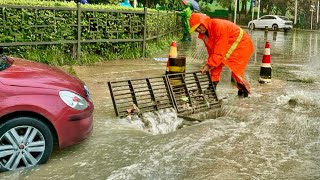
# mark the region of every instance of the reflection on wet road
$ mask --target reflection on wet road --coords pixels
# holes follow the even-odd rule
[[[247,99],[239,99],[236,95],[237,89],[230,81],[230,72],[224,68],[221,81],[218,85],[217,90],[218,96],[223,99],[223,117],[206,121],[202,123],[165,134],[152,135],[126,119],[119,119],[115,117],[112,103],[107,86],[108,81],[146,77],[158,76],[165,72],[165,62],[159,62],[148,59],[104,62],[93,65],[75,67],[77,74],[89,86],[96,109],[95,114],[95,125],[93,134],[86,142],[60,151],[55,151],[48,163],[37,167],[0,174],[0,179],[104,179],[233,179],[320,179],[320,73],[319,34],[315,32],[291,31],[287,33],[279,32],[275,35],[271,30],[266,38],[263,31],[252,31],[251,35],[256,49],[247,68],[246,77],[251,82],[252,93]],[[189,44],[192,48],[187,48],[187,44],[178,43],[178,52],[187,56],[187,71],[199,69],[207,56],[202,42],[195,40]],[[272,82],[268,84],[258,84],[260,67],[266,39],[271,43]],[[166,57],[169,50],[165,50],[161,57]]]

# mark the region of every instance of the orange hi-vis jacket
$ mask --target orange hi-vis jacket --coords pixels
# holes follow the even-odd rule
[[[190,27],[191,27],[190,32],[194,31],[201,23],[207,30],[207,34],[200,34],[199,32],[198,38],[203,40],[207,50],[209,56],[206,63],[213,68],[210,73],[211,73],[211,81],[219,81],[221,72],[224,65],[228,67],[232,71],[232,75],[238,83],[243,84],[250,94],[249,83],[245,80],[244,75],[244,71],[254,49],[253,44],[249,35],[245,32],[237,25],[227,20],[219,19],[213,19],[204,14],[198,13],[193,13],[189,19]]]

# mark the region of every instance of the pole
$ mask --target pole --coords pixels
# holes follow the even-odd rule
[[[311,5],[310,7],[311,15],[311,31],[313,28],[313,13],[315,9],[315,5]]]
[[[295,16],[294,20],[294,24],[297,24],[297,4],[298,6],[297,0],[295,0],[295,13],[294,18]]]
[[[143,35],[143,46],[142,44],[143,48],[142,46],[143,54],[142,52],[143,57],[146,57],[146,36],[147,36],[146,34],[147,30],[146,32],[147,26],[147,9],[148,8],[144,7],[144,20]]]
[[[235,4],[234,11],[234,22],[236,25],[237,11],[237,1],[239,0],[234,0]]]
[[[254,18],[254,7],[252,7],[252,21]]]
[[[252,21],[254,18],[254,12],[255,2],[256,4],[255,0],[251,0],[251,6],[252,10],[251,8],[252,14]],[[254,2],[254,3],[253,4],[253,2]]]
[[[313,13],[315,6],[316,5],[310,5],[311,16],[311,20],[310,25],[311,23],[311,31],[313,28],[312,29],[313,18]]]
[[[78,32],[77,39],[77,54],[76,58],[78,62],[80,62],[81,50],[81,6],[79,1],[77,4],[77,32],[78,30],[77,34]]]
[[[258,2],[258,10],[257,19],[259,19],[260,15],[260,1],[262,0],[257,0]]]
[[[134,0],[133,3],[133,7],[136,8],[137,6],[137,0]]]
[[[313,28],[313,9],[311,12],[311,31]]]
[[[319,2],[318,0],[317,7],[317,17],[316,15],[317,19],[317,23],[319,23]]]

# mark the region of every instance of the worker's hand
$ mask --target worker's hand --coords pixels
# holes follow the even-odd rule
[[[202,75],[203,74],[207,72],[212,70],[214,68],[209,66],[210,65],[205,64],[201,70]]]

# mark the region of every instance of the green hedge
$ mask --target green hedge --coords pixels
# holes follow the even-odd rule
[[[73,2],[59,2],[32,0],[0,0],[0,43],[21,42],[56,42],[68,40],[77,40],[77,10],[76,12],[77,4]],[[92,9],[96,9],[99,11],[83,10],[81,16],[81,40],[110,39],[143,39],[143,20],[144,22],[143,8],[127,8],[115,5],[88,5],[81,5],[81,8]],[[81,51],[85,59],[77,63],[87,63],[97,60],[88,61],[88,57],[100,57],[94,59],[101,60],[131,58],[142,57],[142,42],[114,42],[92,43],[81,43]],[[10,53],[23,57],[41,58],[36,60],[47,63],[62,64],[74,61],[68,60],[58,60],[56,59],[69,57],[72,51],[73,44],[64,44],[55,45],[27,46],[10,47]],[[177,29],[177,25],[181,21],[177,15],[171,12],[148,9],[147,22],[147,38],[156,36]],[[46,9],[41,8],[37,10],[26,8],[19,9],[6,7],[8,5],[16,5],[30,7],[52,7]],[[147,47],[151,47],[160,41],[147,41]],[[53,10],[53,7],[68,8],[74,8],[74,10]],[[48,55],[46,61],[42,58],[46,52],[53,55]],[[137,12],[140,13],[122,13],[118,10]],[[146,54],[150,55],[154,53],[154,48],[150,53],[148,48]],[[98,10],[112,10],[116,12],[102,12]],[[38,56],[31,55],[38,52]],[[51,53],[56,50],[58,53]],[[64,54],[59,57],[62,51]],[[130,23],[130,27],[126,26]]]

